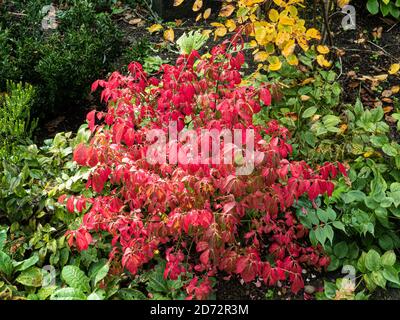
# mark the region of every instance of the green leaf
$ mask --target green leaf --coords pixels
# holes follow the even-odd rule
[[[373,249],[371,249],[371,251],[370,249],[366,255],[365,262],[365,264],[366,268],[370,271],[375,271],[379,270],[381,266],[380,257],[379,253]]]
[[[334,221],[332,224],[335,228],[343,231],[346,233],[345,226],[341,221]]]
[[[367,8],[370,13],[373,14],[377,14],[379,11],[379,5],[378,0],[368,0],[367,4]]]
[[[107,261],[107,260],[103,261],[100,261],[94,264],[93,268],[90,271],[89,276],[93,283],[93,286],[96,286],[96,284],[107,276],[109,269],[109,265]]]
[[[24,271],[17,277],[16,281],[26,286],[31,287],[41,287],[43,282],[43,274],[41,269],[36,267],[32,267]]]
[[[381,257],[381,265],[386,266],[392,266],[395,264],[396,260],[396,256],[393,250],[389,250],[391,251],[386,251]]]
[[[334,253],[336,256],[337,257],[341,259],[347,256],[349,249],[346,243],[346,242],[343,241],[338,243],[334,246]]]
[[[72,288],[66,287],[68,288],[63,288],[59,289],[52,294],[50,298],[50,300],[86,300],[86,297],[84,293],[80,290],[76,288]]]
[[[7,239],[7,232],[8,228],[3,228],[1,229],[0,230],[0,251],[2,251],[4,247],[5,243]]]
[[[85,275],[85,273],[76,266],[72,265],[68,265],[63,268],[61,275],[62,279],[71,287],[79,290],[83,292],[90,292],[89,278]]]
[[[386,280],[383,274],[383,272],[377,271],[373,271],[371,274],[371,280],[377,285],[384,289],[385,289],[386,285]]]
[[[6,274],[5,275],[8,277],[10,277],[13,271],[13,267],[12,260],[7,254],[1,251],[0,252],[0,273]]]
[[[145,295],[140,291],[136,289],[128,288],[122,288],[124,289],[120,289],[118,292],[119,297],[123,300],[145,300],[147,299]]]
[[[316,113],[318,109],[315,107],[311,107],[307,108],[304,112],[303,111],[302,118],[307,118],[311,117]]]
[[[36,253],[29,258],[25,260],[18,262],[14,263],[15,272],[16,271],[23,271],[27,269],[36,264],[39,260],[39,257]]]
[[[320,221],[324,222],[324,223],[328,222],[329,218],[329,214],[326,211],[319,208],[318,208],[316,212],[317,212],[317,215]]]
[[[398,151],[397,153],[396,147],[395,149],[391,144],[386,144],[382,147],[382,151],[386,154],[393,157],[397,155]]]
[[[385,266],[385,267],[382,273],[384,278],[387,280],[392,282],[398,285],[400,285],[400,283],[398,273],[396,269],[392,266]]]
[[[366,196],[365,195],[362,191],[357,190],[353,190],[341,195],[343,200],[345,203],[346,204],[357,201],[357,202],[361,201],[365,201],[364,200]]]

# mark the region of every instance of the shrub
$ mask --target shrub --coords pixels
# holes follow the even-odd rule
[[[19,83],[7,82],[7,92],[2,96],[0,96],[0,157],[2,157],[13,151],[14,145],[28,142],[37,124],[36,120],[31,120],[31,108],[35,95],[35,91],[32,85]]]
[[[46,13],[41,12],[43,6],[49,4],[45,1],[22,1],[18,3],[9,4],[9,8],[17,11],[24,9],[26,15],[18,16],[12,15],[5,12],[4,17],[0,18],[0,42],[1,46],[0,69],[0,88],[4,88],[6,79],[17,81],[23,80],[34,85],[38,91],[38,98],[34,112],[41,115],[58,110],[70,105],[76,105],[78,101],[86,98],[88,91],[87,89],[94,78],[105,73],[108,66],[118,54],[121,41],[121,34],[107,13],[97,13],[93,5],[88,1],[73,1],[71,5],[64,10],[57,10],[57,28],[53,30],[42,30],[41,25]]]
[[[132,274],[136,274],[156,257],[167,260],[163,277],[172,279],[185,278],[189,281],[185,286],[188,297],[202,299],[210,294],[212,283],[210,278],[221,272],[240,275],[246,283],[260,276],[267,285],[273,285],[279,280],[288,280],[294,293],[303,288],[302,268],[307,265],[322,269],[329,264],[320,247],[312,247],[307,240],[308,230],[298,222],[292,207],[299,198],[309,198],[314,206],[316,198],[323,194],[331,195],[335,185],[329,180],[337,175],[337,166],[327,162],[314,171],[303,161],[290,161],[291,146],[287,142],[290,132],[275,121],[261,125],[253,124],[253,116],[271,103],[271,95],[267,85],[258,88],[242,85],[239,71],[244,61],[243,52],[233,54],[225,43],[212,49],[210,57],[200,58],[196,51],[178,58],[176,65],[162,65],[162,80],[148,77],[139,63],[130,63],[128,77],[114,72],[108,81],[100,80],[95,82],[91,88],[103,87],[101,98],[108,102],[108,112],[90,112],[87,118],[93,134],[89,145],[81,144],[74,150],[74,159],[82,166],[91,168],[87,185],[94,193],[93,197],[78,195],[62,196],[59,200],[71,212],[84,212],[81,227],[68,231],[68,242],[83,251],[92,243],[108,234],[112,239],[113,248],[110,258],[121,263]],[[235,153],[235,164],[213,164],[209,158],[208,164],[199,164],[195,161],[173,164],[171,153],[175,145],[178,153],[188,156],[184,140],[175,140],[160,150],[153,150],[155,157],[161,156],[163,149],[169,156],[170,163],[149,163],[146,156],[156,140],[145,140],[151,129],[158,129],[158,138],[169,131],[169,121],[176,121],[178,132],[190,128],[199,134],[192,145],[211,142],[199,133],[204,129],[215,129],[219,134],[225,130],[237,129],[244,134],[248,128],[254,129],[255,150],[250,159],[255,161],[255,169],[248,175],[237,175],[236,171],[247,159],[235,146],[226,142],[217,149],[221,155]],[[250,142],[250,134],[241,141],[247,146]],[[345,173],[343,166],[338,164],[339,171]]]

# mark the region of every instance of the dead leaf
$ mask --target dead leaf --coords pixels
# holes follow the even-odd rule
[[[224,6],[220,9],[219,16],[224,17],[228,17],[232,14],[235,9],[236,8],[232,5],[229,4]]]
[[[175,36],[174,34],[174,30],[171,28],[167,30],[164,33],[164,39],[168,41],[173,43],[174,41]]]
[[[129,19],[128,24],[132,25],[136,25],[140,23],[140,22],[143,20],[139,18],[135,18],[130,20]]]
[[[183,3],[184,0],[174,0],[174,4],[172,5],[177,6],[178,6]]]
[[[397,74],[400,69],[400,65],[399,63],[395,63],[391,65],[389,69],[388,73],[392,75]]]
[[[390,90],[384,90],[381,95],[383,95],[381,96],[387,98],[390,97],[392,95],[392,91]]]
[[[163,29],[162,25],[158,24],[154,24],[148,28],[148,31],[151,33],[157,32]]]
[[[211,14],[211,8],[208,8],[204,11],[203,16],[203,17],[205,20],[209,18]]]

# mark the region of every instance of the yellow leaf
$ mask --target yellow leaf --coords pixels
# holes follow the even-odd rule
[[[392,94],[396,94],[400,92],[400,86],[396,85],[397,86],[393,86],[391,89],[391,91],[394,93]]]
[[[273,2],[277,5],[281,7],[285,7],[286,5],[286,3],[282,0],[273,0]]]
[[[202,8],[203,4],[203,0],[196,0],[193,5],[192,10],[196,12],[200,10]]]
[[[148,28],[148,30],[151,34],[152,33],[159,31],[163,29],[162,25],[158,24],[154,24]]]
[[[225,22],[225,26],[228,28],[229,32],[233,32],[236,28],[236,23],[233,21],[235,20],[229,19]]]
[[[279,14],[277,10],[273,9],[272,8],[269,12],[269,19],[273,22],[277,22],[279,18]]]
[[[202,31],[202,35],[209,36],[212,32],[212,30],[208,29],[206,29]]]
[[[299,62],[297,56],[293,54],[290,55],[286,57],[287,62],[291,65],[298,65]]]
[[[174,33],[173,29],[169,28],[171,29],[166,30],[164,33],[164,39],[170,42],[174,42]]]
[[[206,19],[208,19],[210,17],[211,13],[211,8],[207,8],[204,12],[203,14],[203,18]]]
[[[202,17],[202,13],[199,13],[196,18],[195,21],[198,22]]]
[[[269,55],[267,52],[263,51],[261,51],[257,52],[254,56],[254,60],[257,62],[262,62],[266,61]]]
[[[317,51],[321,54],[326,54],[330,52],[328,51],[330,51],[328,47],[323,45],[318,45],[317,47]]]
[[[236,8],[232,5],[225,5],[220,9],[219,16],[224,17],[228,17],[232,14],[235,9]]]
[[[271,56],[269,57],[268,58],[269,66],[269,70],[272,71],[277,71],[277,70],[281,69],[282,64],[280,60],[277,56]]]
[[[289,17],[285,15],[281,15],[283,16],[280,16],[279,22],[281,25],[292,26],[295,24],[295,20],[294,19]]]
[[[309,39],[315,39],[319,40],[321,39],[321,35],[319,31],[318,30],[314,28],[311,28],[306,31],[306,38]]]
[[[227,31],[226,27],[224,26],[222,27],[218,27],[215,31],[214,35],[214,39],[216,39],[218,37],[222,37],[226,35]]]
[[[367,158],[373,155],[375,153],[372,151],[367,151],[369,152],[366,152],[362,155],[366,158]]]
[[[211,26],[218,27],[223,27],[225,26],[221,23],[215,22],[210,23]]]
[[[339,128],[339,132],[342,133],[343,133],[347,130],[348,126],[347,124],[342,124]]]
[[[178,6],[183,3],[184,0],[174,0],[174,4],[172,5],[177,6]]]
[[[330,67],[331,65],[331,64],[328,60],[327,61],[323,55],[318,55],[317,58],[317,63],[322,67]]]
[[[350,0],[337,0],[337,3],[340,8],[343,8],[344,6],[349,4]]]
[[[396,74],[400,69],[400,64],[398,63],[394,63],[396,64],[392,64],[389,69],[388,73],[392,75]]]
[[[287,41],[289,42],[285,45],[283,50],[282,51],[283,56],[286,57],[287,57],[293,53],[296,45],[294,44],[294,40],[290,40],[292,41]]]

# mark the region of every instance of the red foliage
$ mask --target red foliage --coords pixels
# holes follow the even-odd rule
[[[149,78],[139,63],[130,63],[128,77],[114,72],[107,81],[95,81],[93,91],[99,86],[103,88],[101,98],[108,103],[108,112],[91,112],[87,117],[93,136],[89,146],[78,145],[73,158],[81,165],[90,166],[92,171],[87,185],[97,194],[86,202],[91,204],[85,215],[80,229],[69,232],[69,243],[81,250],[86,248],[92,239],[89,233],[106,232],[113,237],[111,259],[120,259],[123,266],[133,274],[152,259],[156,250],[164,253],[167,262],[164,276],[173,279],[188,272],[197,274],[186,288],[189,298],[205,299],[211,291],[210,277],[220,271],[240,275],[246,283],[260,277],[267,285],[274,285],[278,280],[290,282],[293,293],[303,288],[302,266],[324,267],[329,262],[320,249],[311,247],[307,240],[308,231],[297,220],[290,208],[299,197],[307,194],[312,202],[319,195],[332,193],[334,186],[330,179],[335,178],[338,171],[335,165],[328,163],[314,170],[303,161],[288,161],[292,148],[287,142],[290,133],[275,120],[262,126],[253,124],[253,115],[271,103],[271,95],[267,86],[259,88],[241,85],[240,68],[244,61],[242,52],[235,55],[228,52],[226,43],[212,49],[210,58],[201,58],[197,52],[179,57],[175,65],[163,65],[161,79]],[[175,164],[171,155],[173,144],[167,145],[166,153],[170,158],[169,163],[151,164],[146,160],[146,152],[155,140],[148,141],[145,136],[152,128],[168,133],[170,121],[176,121],[178,133],[188,126],[199,133],[203,129],[214,129],[220,132],[224,129],[254,129],[255,167],[249,175],[236,175],[237,164],[201,164],[194,162]],[[78,207],[74,198],[66,202],[69,211],[84,209],[83,202]],[[180,140],[174,144],[179,150],[183,150],[184,144]],[[96,126],[95,117],[104,122]],[[339,171],[345,174],[343,166],[339,165]],[[221,155],[226,150],[221,144]],[[242,140],[247,143],[245,135]]]

